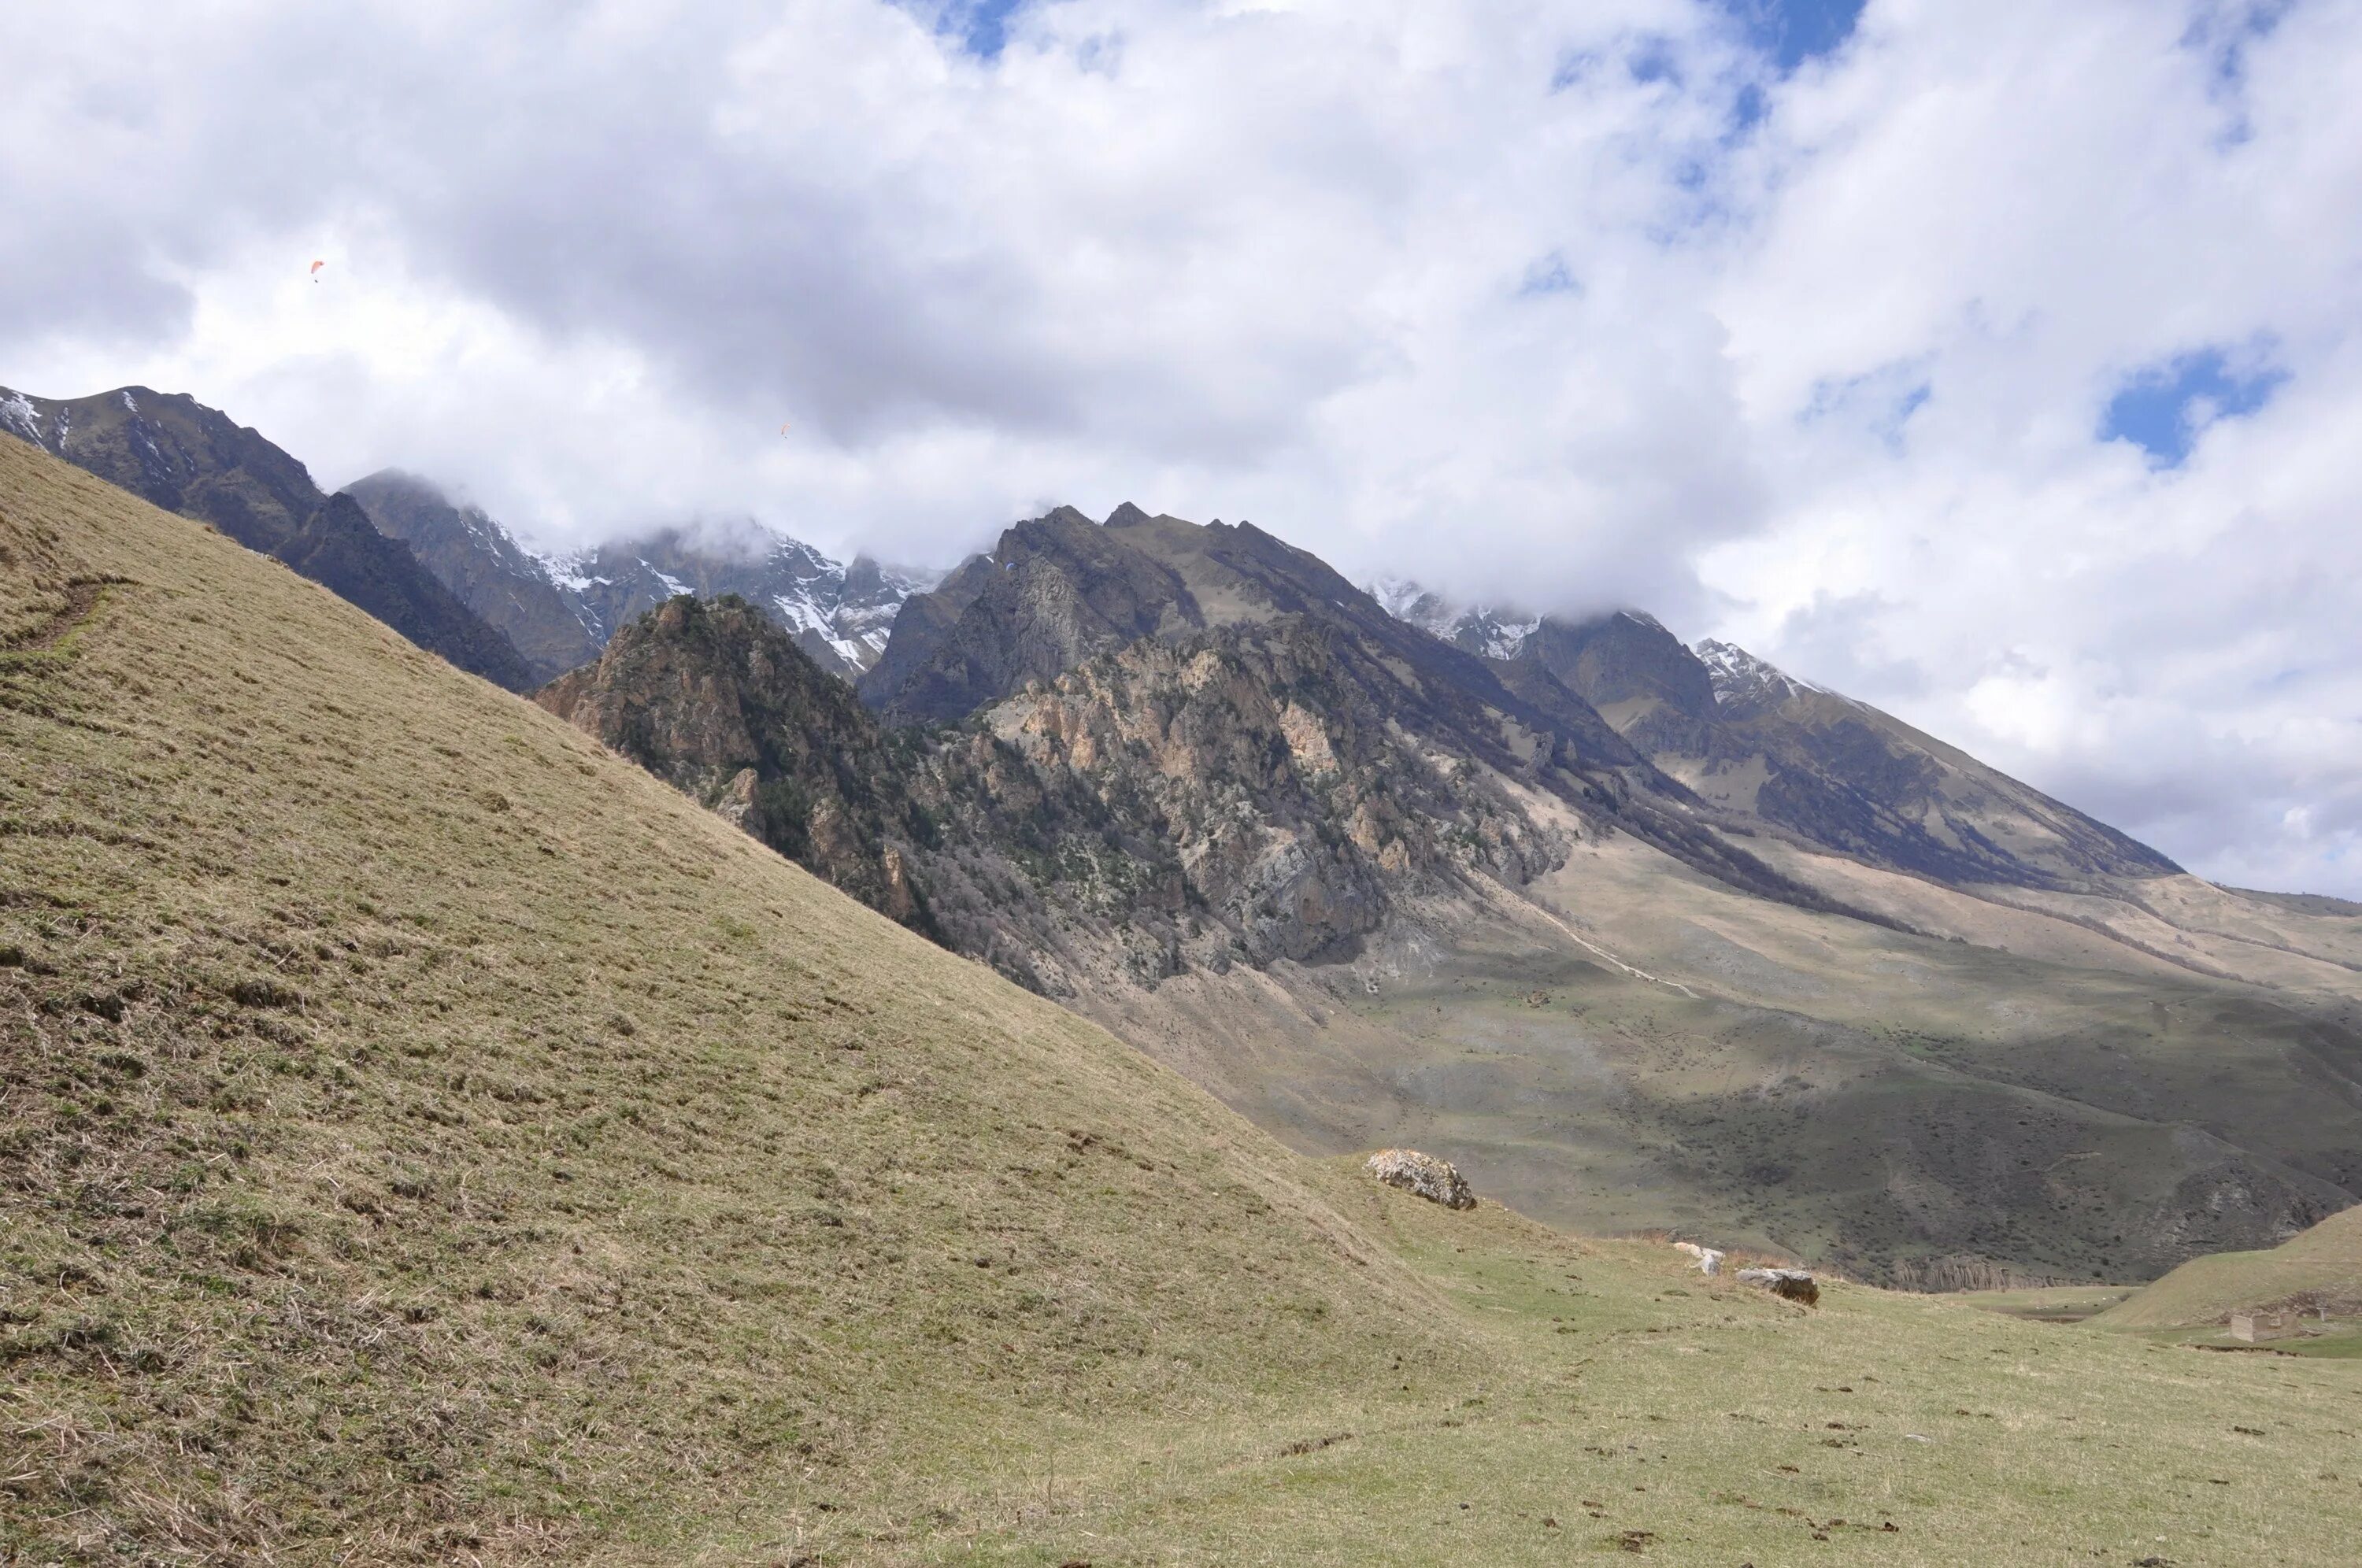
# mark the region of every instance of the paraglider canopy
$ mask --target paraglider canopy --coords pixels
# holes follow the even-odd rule
[[[324,267],[325,263],[324,259],[315,259],[311,262],[308,271],[313,277],[313,281],[316,282],[316,273]]]
[[[790,425],[784,422],[780,427],[780,433],[783,436],[789,435],[790,428]]]

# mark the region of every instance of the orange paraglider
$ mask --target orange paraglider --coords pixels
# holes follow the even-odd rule
[[[783,423],[780,428],[780,434],[784,436],[789,433],[790,427],[790,424]]]
[[[325,260],[316,259],[312,261],[309,270],[313,282],[317,282],[316,273],[325,266]]]

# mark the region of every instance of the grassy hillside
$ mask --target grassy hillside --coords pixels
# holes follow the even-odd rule
[[[1683,1271],[1679,1253],[1634,1242],[1574,1242],[1488,1204],[1466,1218],[1359,1186],[1341,1161],[1330,1192],[1349,1218],[1429,1277],[1487,1355],[1485,1373],[1412,1404],[1339,1403],[1304,1410],[1293,1422],[1218,1421],[1091,1444],[1078,1431],[1054,1475],[1040,1472],[968,1532],[948,1530],[911,1556],[944,1563],[1553,1563],[1652,1560],[1669,1563],[1953,1568],[1991,1563],[2350,1564],[2362,1513],[2356,1411],[2362,1365],[2199,1353],[2132,1338],[2015,1321],[1939,1298],[1837,1286],[1812,1314]]]
[[[2362,1316],[2362,1207],[2326,1219],[2279,1246],[2264,1251],[2220,1253],[2195,1259],[2149,1285],[2094,1320],[2100,1326],[2127,1329],[2161,1329],[2220,1323],[2232,1311],[2285,1307],[2314,1314],[2326,1308],[2332,1321]]]
[[[1341,1563],[1598,1560],[1776,1563],[2345,1562],[2362,1526],[2350,1364],[2195,1354],[1838,1284],[1816,1314],[1685,1273],[1669,1248],[1572,1241],[1493,1206],[1457,1216],[1286,1153],[1173,1073],[844,898],[547,715],[443,664],[285,569],[11,442],[0,444],[0,1554],[28,1562]]]
[[[0,1252],[7,1394],[0,1550],[257,1551],[359,1540],[383,1556],[480,1537],[506,1551],[595,1530],[655,1543],[740,1499],[827,1498],[986,1449],[1022,1455],[1047,1412],[1208,1408],[1399,1355],[1423,1365],[1452,1349],[1410,1310],[1420,1289],[1312,1198],[1278,1146],[1099,1031],[873,916],[540,711],[456,671],[284,569],[11,442],[0,444]]]

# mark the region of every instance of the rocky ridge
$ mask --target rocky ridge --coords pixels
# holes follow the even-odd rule
[[[1640,754],[1712,808],[1726,828],[1794,841],[1880,867],[1959,884],[2003,884],[2043,889],[2080,889],[2108,879],[2174,875],[2180,869],[2164,856],[1867,705],[1797,679],[1733,644],[1706,638],[1690,648],[1650,615],[1631,610],[1580,621],[1459,605],[1407,580],[1391,579],[1373,591],[1391,614],[1501,665],[1505,681],[1525,690],[1540,675],[1579,695]]]
[[[0,388],[0,428],[160,507],[204,521],[250,549],[275,557],[367,611],[422,647],[512,690],[534,686],[535,672],[507,636],[475,613],[417,560],[405,544],[381,533],[348,495],[323,495],[301,463],[252,430],[186,396],[129,387],[75,400],[47,400]]]
[[[620,628],[681,592],[709,599],[735,594],[784,628],[822,668],[848,679],[857,678],[883,651],[896,614],[909,595],[938,580],[932,572],[884,567],[864,556],[844,563],[750,519],[695,528],[666,528],[572,552],[535,555],[480,508],[456,502],[430,480],[389,469],[348,487],[382,531],[409,542],[430,569],[481,615],[511,635],[545,680],[592,660]]]

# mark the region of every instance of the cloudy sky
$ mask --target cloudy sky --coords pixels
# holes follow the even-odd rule
[[[548,544],[682,517],[754,514],[827,547],[947,563],[1051,501],[1255,521],[1358,572],[1405,571],[1460,593],[1572,611],[1633,602],[1897,712],[2230,882],[2362,894],[2362,4],[2325,0],[973,0],[447,4],[15,0],[0,96],[0,384],[61,397],[133,382],[191,392],[266,432],[331,485],[391,463],[435,475]]]

